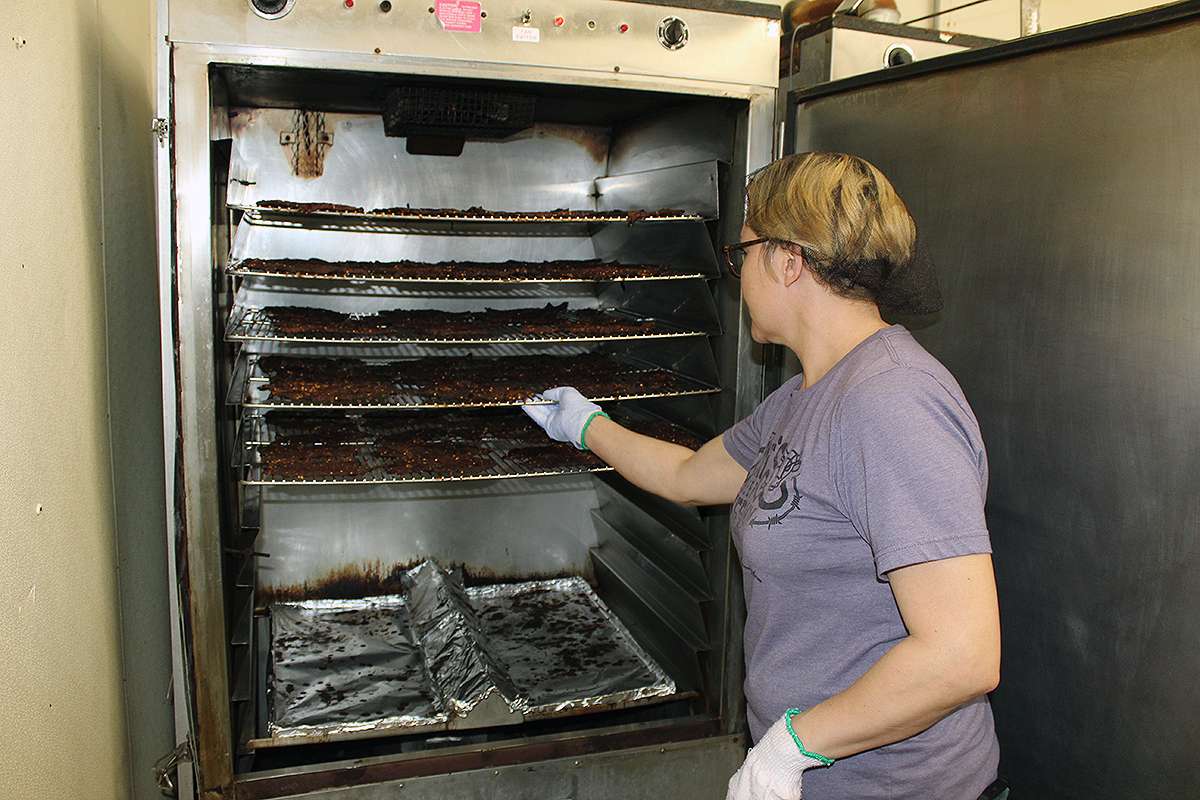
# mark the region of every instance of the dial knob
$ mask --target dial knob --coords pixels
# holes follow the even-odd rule
[[[251,6],[255,13],[262,17],[271,18],[277,18],[282,16],[288,12],[293,4],[295,0],[249,0]]]
[[[915,59],[913,51],[907,46],[903,44],[893,44],[886,49],[885,54],[885,66],[890,67],[894,67],[901,66],[913,63]]]
[[[676,50],[684,46],[688,39],[688,28],[684,21],[676,17],[668,17],[661,21],[658,31],[658,37],[661,45],[670,50]]]

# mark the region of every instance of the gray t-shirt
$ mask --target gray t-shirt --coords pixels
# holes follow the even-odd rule
[[[744,641],[747,676],[745,686],[751,734],[756,741],[789,707],[808,708],[846,689],[907,634],[887,580],[889,570],[937,559],[992,552],[984,515],[988,466],[978,423],[954,377],[901,326],[891,326],[860,343],[813,386],[804,389],[799,375],[775,391],[748,417],[723,434],[725,448],[749,473],[732,508],[732,531],[742,560],[747,612]],[[983,696],[964,705],[927,730],[909,739],[837,761],[833,766],[804,773],[805,800],[974,800],[995,779],[999,753],[989,701]]]

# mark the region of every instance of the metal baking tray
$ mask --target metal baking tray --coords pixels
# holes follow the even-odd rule
[[[581,273],[579,277],[563,278],[469,278],[390,276],[382,273],[374,275],[350,275],[303,273],[273,270],[268,267],[255,269],[245,267],[243,261],[233,261],[226,268],[227,274],[242,277],[255,277],[361,283],[467,284],[478,285],[548,284],[662,281],[703,278],[708,277],[696,270],[684,270],[670,275],[589,277]]]
[[[277,228],[306,228],[348,230],[381,230],[393,233],[420,233],[425,230],[449,234],[481,234],[500,233],[535,236],[587,234],[600,224],[651,224],[663,222],[702,221],[703,217],[697,213],[681,213],[677,215],[652,215],[629,222],[629,214],[600,211],[575,217],[532,217],[516,213],[498,213],[478,217],[463,210],[454,216],[413,213],[394,215],[387,213],[336,211],[297,211],[230,204],[228,210],[242,212],[242,218],[254,225],[270,225]]]
[[[474,401],[452,402],[435,400],[414,390],[408,390],[398,387],[392,398],[382,403],[356,403],[350,402],[322,404],[290,402],[271,397],[270,379],[261,368],[258,356],[248,355],[244,365],[240,364],[235,374],[235,383],[231,386],[230,403],[253,409],[298,409],[372,411],[379,410],[426,410],[464,408],[492,408],[547,404],[551,402],[543,400],[499,401]],[[648,391],[628,390],[615,392],[605,395],[588,397],[595,402],[677,397],[719,393],[721,389],[677,372],[650,364],[638,364],[635,359],[626,358],[632,367],[640,367],[646,371],[669,372],[677,381],[677,385],[669,389]],[[530,394],[556,384],[552,383],[530,388]],[[386,360],[363,359],[368,362],[382,363]],[[629,377],[636,376],[636,370]]]
[[[429,731],[473,729],[626,707],[692,696],[682,692],[582,578],[575,577],[465,588],[432,561],[423,563],[406,574],[406,594],[349,600],[312,600],[271,605],[267,731],[248,746],[258,748]]]
[[[488,440],[480,443],[494,464],[483,469],[451,475],[416,470],[403,473],[392,472],[388,469],[385,461],[373,453],[370,442],[346,443],[363,445],[359,457],[366,469],[363,474],[349,478],[340,477],[308,479],[275,478],[265,474],[260,462],[257,449],[262,443],[252,445],[251,462],[245,466],[245,475],[241,482],[244,485],[283,486],[386,484],[398,484],[487,480],[507,478],[524,478],[611,471],[612,467],[598,461],[595,466],[562,465],[540,469],[532,469],[506,457],[507,450],[514,445],[525,446],[524,442],[516,443],[504,440]]]
[[[334,415],[338,428],[325,439],[312,439],[325,434],[318,426],[320,417],[303,410],[294,413],[277,410],[264,413],[249,413],[241,421],[242,457],[233,464],[242,472],[241,484],[248,486],[291,486],[397,484],[524,478],[612,471],[612,467],[591,455],[584,464],[579,461],[581,454],[568,444],[555,442],[540,434],[520,439],[503,437],[485,432],[469,434],[469,440],[484,453],[485,465],[452,473],[413,469],[402,472],[393,471],[378,450],[377,439],[381,434],[370,430],[371,418]],[[357,447],[354,457],[362,471],[352,477],[283,478],[268,475],[263,467],[262,448],[275,445],[300,448],[319,448],[328,446]],[[614,419],[637,430],[639,423],[662,424],[664,420],[644,411],[621,409]],[[516,448],[537,448],[550,456],[546,466],[534,467],[510,455]],[[699,448],[704,438],[673,423],[667,423],[690,447]],[[281,413],[295,429],[282,429],[276,420]],[[421,444],[436,446],[437,440],[427,440]],[[452,435],[446,442],[458,442]]]
[[[442,337],[436,336],[410,337],[356,336],[341,337],[317,335],[313,336],[287,335],[276,332],[270,319],[262,308],[235,306],[231,310],[225,339],[231,342],[254,341],[297,342],[316,344],[358,344],[362,345],[423,344],[468,344],[485,345],[505,343],[596,342],[707,336],[704,331],[681,329],[660,320],[652,320],[661,328],[653,332],[606,335],[563,335],[555,333],[540,335],[516,334],[486,337]],[[643,319],[616,309],[607,309],[611,315]]]

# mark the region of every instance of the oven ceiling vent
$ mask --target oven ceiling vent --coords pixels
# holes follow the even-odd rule
[[[385,98],[383,109],[384,128],[387,135],[392,137],[435,136],[471,139],[503,139],[529,127],[534,124],[535,96],[520,93],[445,87],[404,86],[391,90]]]

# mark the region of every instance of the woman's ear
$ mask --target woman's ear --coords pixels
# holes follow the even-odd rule
[[[779,251],[783,257],[780,264],[782,282],[785,286],[791,286],[799,280],[807,267],[800,249],[782,248]]]

